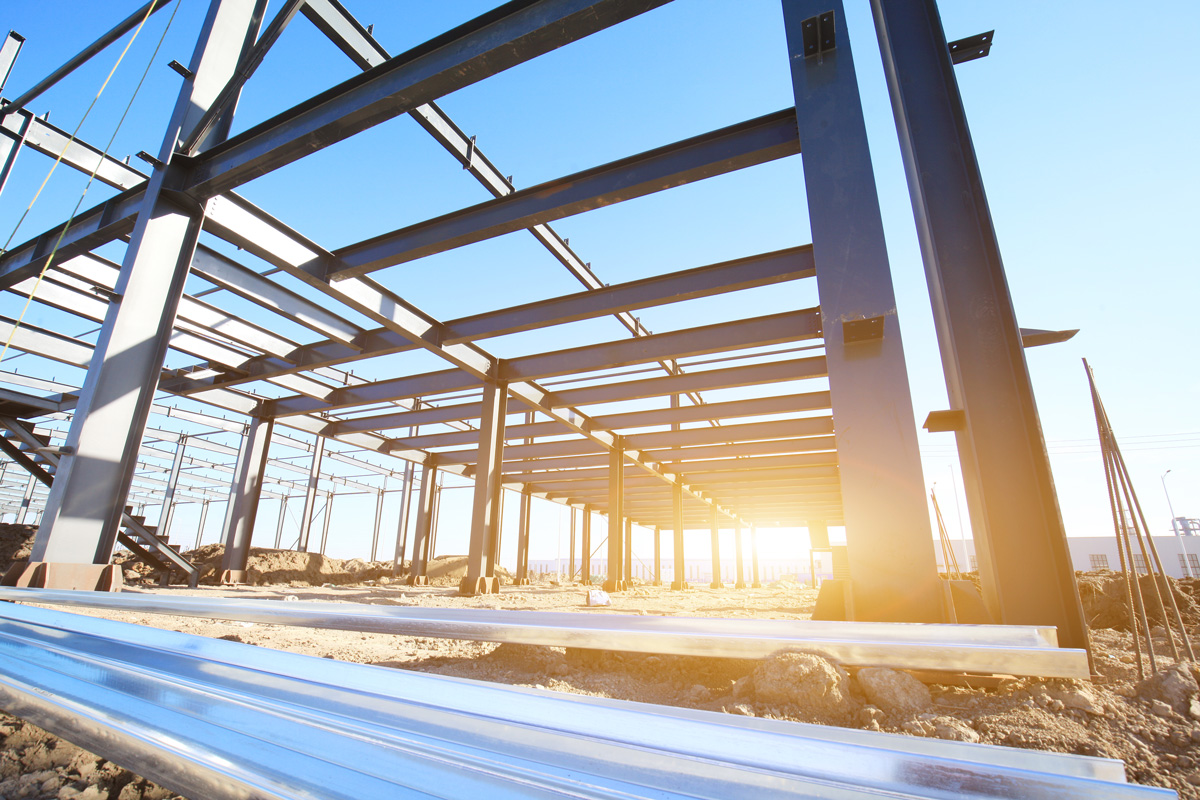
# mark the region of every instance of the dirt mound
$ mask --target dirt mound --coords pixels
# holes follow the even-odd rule
[[[4,750],[0,763],[0,797],[39,799],[76,798],[80,800],[153,800],[184,800],[168,790],[141,778],[116,765],[52,735],[33,725],[5,714],[0,714],[0,745]]]
[[[457,555],[437,557],[428,563],[426,573],[431,585],[446,586],[458,586],[460,582],[466,575],[467,556]],[[498,566],[495,573],[501,580],[504,585],[511,583],[511,574],[505,569]]]
[[[1131,629],[1124,573],[1104,570],[1077,574],[1080,597],[1088,624],[1093,628]],[[1195,580],[1182,581],[1169,577],[1159,583],[1163,588],[1163,598],[1167,603],[1167,614],[1172,614],[1166,592],[1168,586],[1173,595],[1186,624],[1200,624],[1200,606],[1193,597]],[[1147,615],[1152,625],[1163,625],[1163,619],[1155,594],[1154,576],[1141,575],[1139,581]]]
[[[23,525],[12,523],[0,524],[0,574],[6,571],[14,561],[25,560],[29,558],[37,527],[32,525]]]

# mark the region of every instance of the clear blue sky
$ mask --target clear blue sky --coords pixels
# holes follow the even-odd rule
[[[1068,534],[1101,535],[1112,530],[1081,356],[1090,360],[1153,529],[1165,532],[1169,522],[1160,477],[1164,471],[1177,514],[1200,517],[1200,380],[1197,257],[1193,242],[1200,169],[1196,148],[1200,87],[1190,39],[1200,24],[1200,5],[1180,1],[1155,4],[1154,40],[1133,49],[1120,36],[1129,7],[1112,3],[983,3],[943,0],[941,13],[951,39],[996,28],[992,55],[957,68],[1019,319],[1024,327],[1082,329],[1074,341],[1027,352]],[[792,103],[779,4],[773,0],[681,0],[439,101],[499,167],[523,187],[785,107]],[[809,241],[799,158],[792,158],[555,223],[604,280],[615,282]],[[327,247],[336,247],[485,199],[488,195],[409,118],[400,118],[243,187],[245,195]],[[885,219],[918,421],[947,404],[908,197],[868,4],[852,0],[847,10]],[[526,234],[519,233],[381,273],[385,284],[443,318],[576,290],[565,271]],[[0,22],[28,39],[5,94],[17,95],[135,7],[135,2],[45,1],[7,5]],[[354,67],[303,18],[294,21],[243,95],[236,128],[246,127],[356,73]],[[181,0],[179,12],[111,153],[155,152],[180,80],[165,62],[188,62],[205,0]],[[493,2],[409,3],[347,0],[348,6],[394,54],[489,9]],[[92,143],[106,143],[167,21],[168,9],[150,21],[80,134]],[[32,105],[62,128],[73,129],[120,49],[118,45]],[[14,239],[19,243],[61,221],[78,198],[84,179],[60,169]],[[48,160],[26,153],[0,203],[0,238],[6,239],[49,166]],[[937,483],[953,528],[951,434],[921,435],[927,482]],[[803,288],[787,293],[749,295],[740,306],[703,306],[707,322],[812,302]],[[488,343],[499,356],[550,349],[563,343],[517,337]],[[698,324],[668,307],[643,316],[653,331]],[[361,555],[362,533],[354,532],[332,554]],[[342,508],[356,521],[368,515],[367,501],[346,500]],[[446,537],[461,528],[461,511],[447,507]],[[578,330],[620,336],[615,322]],[[87,208],[112,193],[100,185],[84,201]],[[28,321],[54,328],[58,318],[34,313]],[[558,522],[553,509],[537,516],[549,532]],[[435,368],[429,357],[411,357],[412,369]],[[72,369],[54,368],[57,378],[78,381]],[[14,298],[8,297],[0,313],[15,317]],[[273,530],[274,510],[264,506],[265,525]],[[549,541],[534,557],[555,555]]]

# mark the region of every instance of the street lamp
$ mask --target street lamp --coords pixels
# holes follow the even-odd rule
[[[1168,504],[1169,512],[1171,516],[1171,523],[1173,531],[1177,538],[1179,543],[1184,575],[1189,578],[1194,577],[1188,555],[1184,546],[1183,539],[1177,524],[1168,490],[1165,483],[1165,478],[1172,470],[1169,469],[1160,476],[1160,478]]]

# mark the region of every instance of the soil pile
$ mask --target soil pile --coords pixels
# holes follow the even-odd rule
[[[0,524],[0,576],[4,573],[14,561],[25,560],[29,558],[37,527],[32,525],[23,525],[12,523]]]
[[[1131,630],[1126,584],[1124,573],[1103,570],[1077,574],[1080,597],[1089,627]],[[1141,575],[1138,581],[1150,625],[1164,625],[1164,620],[1157,598],[1161,596],[1172,624],[1174,620],[1168,593],[1173,596],[1186,625],[1200,625],[1200,607],[1194,595],[1199,581],[1192,579],[1158,578],[1159,591],[1156,595],[1155,576]]]
[[[0,798],[18,798],[68,800],[184,800],[172,792],[137,776],[110,762],[95,756],[28,723],[0,713]]]

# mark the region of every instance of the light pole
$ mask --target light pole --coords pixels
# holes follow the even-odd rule
[[[1185,548],[1182,536],[1179,530],[1174,513],[1170,497],[1165,482],[1165,477],[1172,471],[1169,469],[1160,476],[1160,478],[1168,504],[1169,512],[1171,516],[1171,521],[1172,529],[1177,538],[1179,543],[1184,575],[1187,577],[1194,577],[1188,555]]]

